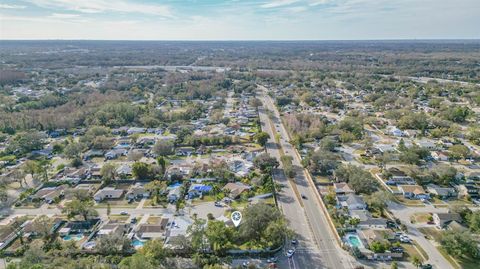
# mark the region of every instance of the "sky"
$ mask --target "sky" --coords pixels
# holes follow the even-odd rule
[[[0,0],[0,39],[77,39],[110,40],[364,40],[387,39],[480,39],[480,0],[235,0],[43,0]]]

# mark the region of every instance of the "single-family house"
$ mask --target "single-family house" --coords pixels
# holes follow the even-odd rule
[[[375,218],[369,217],[365,220],[360,220],[360,221],[357,225],[358,228],[365,229],[386,229],[387,227],[387,220],[383,218]]]
[[[121,178],[125,178],[131,176],[132,176],[132,167],[130,165],[126,164],[123,164],[118,167],[117,167],[116,171],[117,175]]]
[[[150,197],[150,191],[146,189],[145,190],[144,184],[139,183],[135,183],[137,184],[130,186],[129,190],[128,190],[126,195],[126,199],[130,200],[146,198]]]
[[[460,184],[455,186],[456,189],[458,193],[458,197],[461,198],[467,197],[474,198],[479,198],[480,194],[479,189],[475,184],[467,183],[465,184]]]
[[[96,157],[104,157],[104,151],[102,150],[93,149],[88,151],[83,154],[83,159],[85,160],[89,160]]]
[[[417,143],[419,147],[430,150],[434,150],[437,149],[437,146],[433,140],[425,139],[421,139],[423,140],[419,140],[415,143]]]
[[[53,203],[56,200],[62,198],[65,194],[65,190],[67,189],[68,185],[60,185],[62,186],[50,187],[46,187],[41,189],[34,194],[30,196],[31,201],[36,199],[44,201],[49,204]]]
[[[96,202],[100,202],[106,199],[119,199],[124,194],[124,190],[122,189],[116,189],[113,187],[106,187],[102,189],[101,189],[95,193],[94,198],[94,199]]]
[[[333,187],[336,194],[337,195],[342,195],[351,194],[355,193],[346,182],[339,182],[337,183],[333,183]]]
[[[59,230],[59,235],[61,236],[65,236],[71,234],[80,234],[80,233],[84,234],[92,232],[95,227],[100,223],[100,219],[96,218],[97,219],[92,219],[80,221],[71,221],[69,222],[63,227]]]
[[[337,197],[337,201],[340,206],[349,210],[364,210],[368,207],[367,206],[362,197],[358,195],[351,193],[350,194],[342,195],[338,195]]]
[[[433,221],[438,229],[444,229],[453,221],[460,223],[462,222],[462,218],[461,217],[458,213],[433,213],[432,218],[433,216]]]
[[[122,236],[128,232],[130,228],[130,224],[114,221],[110,221],[106,223],[101,227],[100,227],[97,233],[97,237],[101,237],[114,234],[121,236]]]
[[[230,182],[232,183],[227,183],[222,189],[229,192],[228,196],[233,199],[234,199],[238,198],[241,194],[251,189],[251,186],[244,184],[240,182],[233,182],[235,183]]]
[[[191,184],[191,185],[188,191],[188,195],[187,193],[189,199],[193,199],[193,198],[202,196],[208,193],[212,190],[212,186],[210,186],[202,184],[194,183],[196,184]]]
[[[445,153],[441,151],[433,151],[431,154],[432,158],[437,161],[448,161],[448,155]]]
[[[166,231],[168,226],[169,220],[169,218],[166,218],[162,217],[157,224],[139,224],[137,228],[136,235],[141,238],[144,239],[164,239],[166,235]]]
[[[401,137],[405,136],[404,132],[399,129],[395,126],[388,126],[387,129],[387,134],[389,134],[397,137]]]
[[[175,203],[180,197],[181,199],[182,190],[181,185],[177,186],[176,186],[170,189],[168,194],[167,196],[167,200],[171,203]]]
[[[426,193],[423,187],[419,185],[398,185],[398,188],[405,198],[412,199],[426,199],[426,200],[430,199],[430,197],[428,193]]]
[[[128,135],[139,134],[141,134],[146,132],[146,129],[145,128],[137,127],[132,127],[130,128],[126,131]]]
[[[427,191],[431,194],[432,194],[441,199],[445,199],[458,196],[457,195],[457,191],[452,187],[441,187],[435,184],[431,184],[427,185]]]
[[[180,147],[175,150],[175,154],[178,156],[190,156],[195,152],[195,148],[191,147]]]
[[[128,150],[123,148],[118,148],[120,149],[113,149],[105,153],[104,158],[107,160],[111,160],[116,159],[121,156],[126,156],[128,152]]]

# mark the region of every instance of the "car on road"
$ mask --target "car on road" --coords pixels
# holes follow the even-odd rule
[[[287,257],[290,258],[294,255],[295,251],[294,249],[289,249],[286,254]]]
[[[291,244],[296,245],[298,244],[298,240],[296,239],[292,239],[291,242]]]
[[[419,267],[422,269],[431,269],[434,267],[430,264],[425,264]]]
[[[135,224],[137,221],[136,217],[133,217],[130,221],[131,224]]]
[[[129,213],[125,211],[121,211],[120,214],[121,215],[129,215]]]
[[[242,267],[247,268],[249,266],[250,262],[248,261],[246,261],[242,263]]]
[[[223,207],[221,203],[217,201],[213,204],[217,207]]]

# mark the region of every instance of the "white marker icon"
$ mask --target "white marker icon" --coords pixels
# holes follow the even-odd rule
[[[242,214],[238,211],[234,211],[231,215],[231,219],[232,221],[236,228],[237,227],[238,227],[242,219]]]

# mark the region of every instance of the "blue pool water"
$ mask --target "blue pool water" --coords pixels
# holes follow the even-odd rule
[[[135,248],[140,248],[144,246],[144,242],[143,242],[139,240],[136,239],[132,241],[132,246]]]
[[[70,234],[63,237],[64,242],[65,241],[71,241],[69,240],[79,241],[83,239],[84,237],[84,235],[82,234]]]
[[[348,234],[346,237],[348,244],[354,247],[361,248],[363,247],[363,245],[358,235],[354,234]]]

